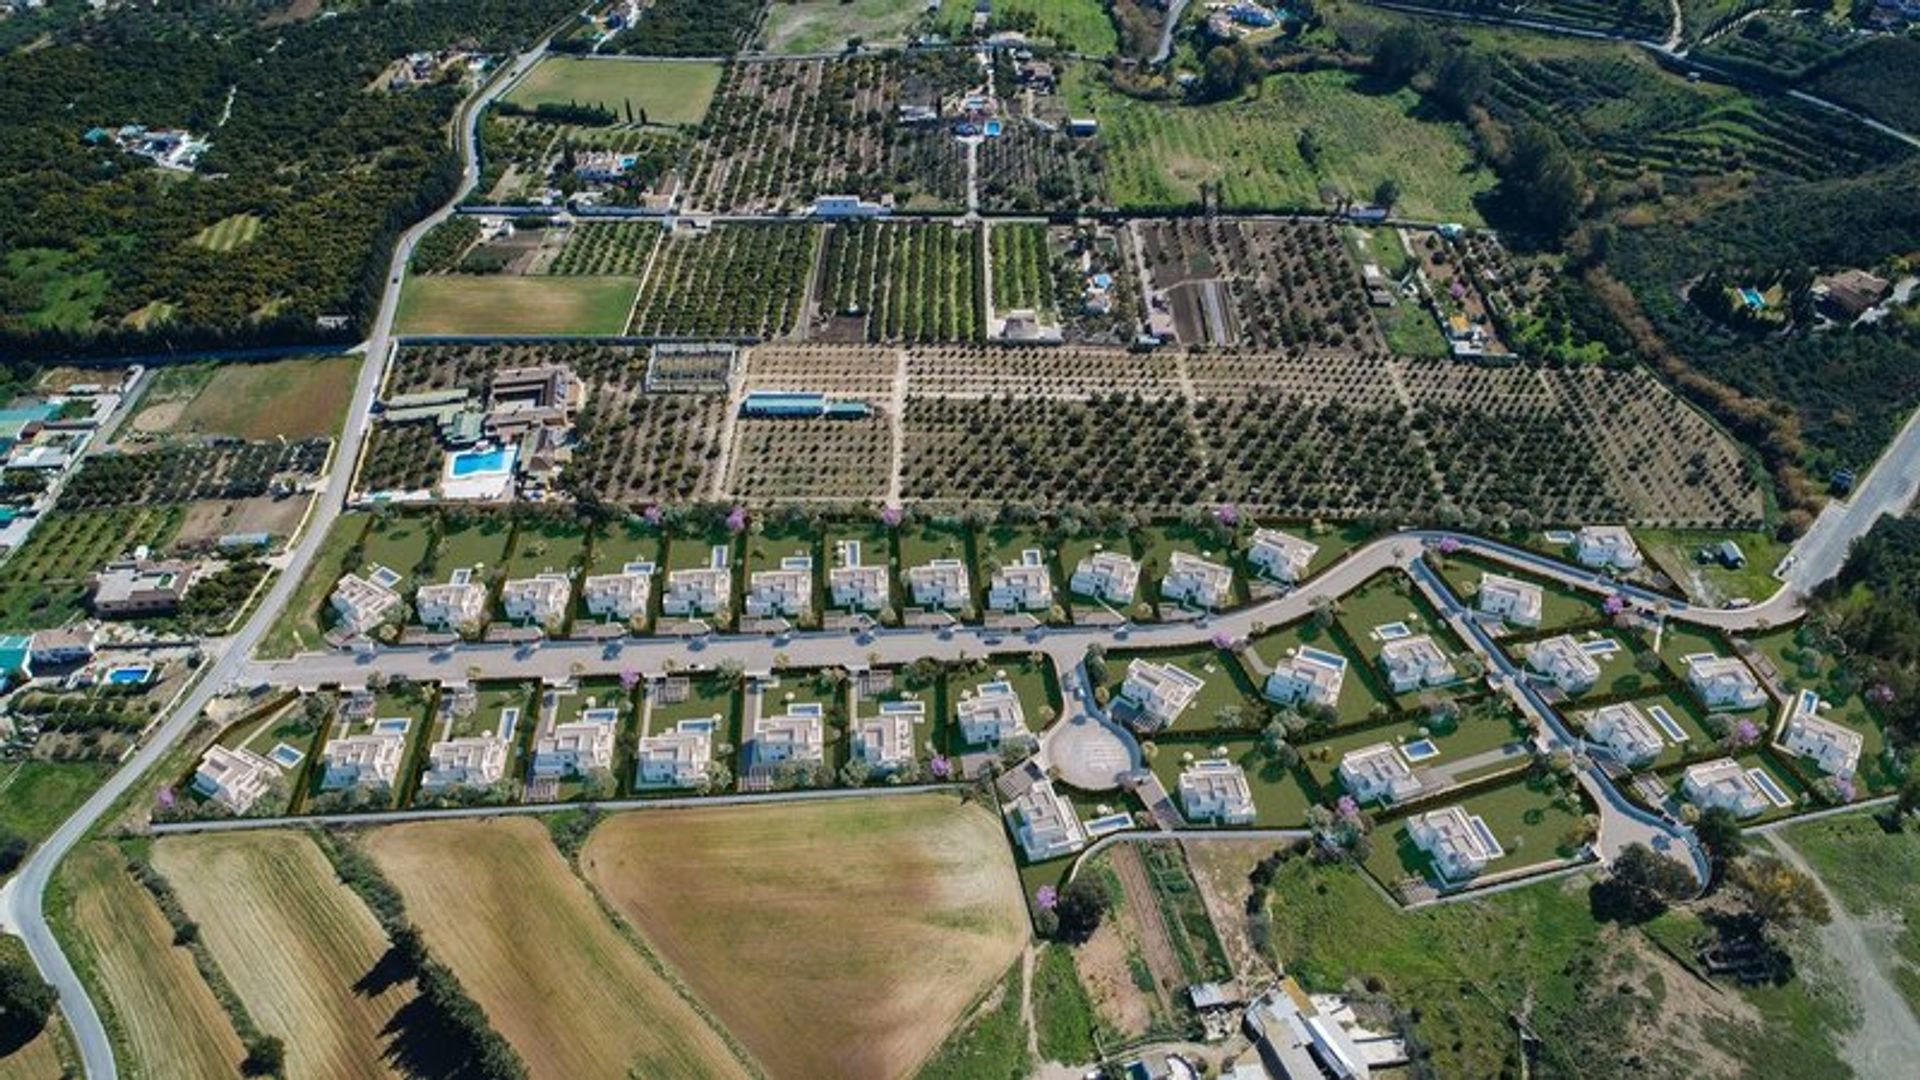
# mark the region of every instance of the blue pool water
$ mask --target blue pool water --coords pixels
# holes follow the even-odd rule
[[[1437,746],[1429,739],[1418,739],[1403,744],[1401,748],[1402,753],[1409,762],[1421,762],[1438,756],[1440,752]]]
[[[1124,813],[1114,813],[1088,821],[1084,827],[1090,837],[1097,838],[1106,834],[1123,830],[1131,827],[1133,823],[1131,815]]]
[[[1378,639],[1384,641],[1398,640],[1412,635],[1412,631],[1405,623],[1396,621],[1391,623],[1380,625],[1375,628],[1375,633]]]
[[[297,749],[285,743],[277,743],[268,754],[270,760],[284,768],[289,768],[298,765],[305,755]]]
[[[152,667],[142,666],[117,667],[109,671],[106,676],[106,681],[113,685],[140,685],[148,681],[152,674]]]
[[[1648,715],[1661,729],[1670,740],[1677,743],[1688,741],[1689,735],[1677,722],[1664,706],[1654,705],[1647,709]]]
[[[983,132],[988,137],[997,137],[1001,134],[1002,128],[1001,122],[997,120],[987,120],[983,126]]]
[[[1744,303],[1749,309],[1757,311],[1765,309],[1767,305],[1765,298],[1758,290],[1750,287],[1743,287],[1738,290]]]
[[[1748,770],[1749,777],[1768,799],[1777,807],[1784,807],[1791,804],[1791,800],[1770,775],[1761,769],[1753,768]]]
[[[463,478],[479,474],[495,474],[510,471],[513,454],[503,447],[482,451],[476,450],[462,451],[453,455],[451,465],[451,474],[457,478]]]

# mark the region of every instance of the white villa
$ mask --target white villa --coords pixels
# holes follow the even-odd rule
[[[913,763],[914,755],[914,732],[916,725],[925,719],[925,705],[919,701],[901,700],[881,703],[877,715],[859,719],[852,730],[852,752],[856,758],[876,770],[891,771]]]
[[[1239,765],[1227,760],[1209,759],[1192,762],[1180,773],[1178,790],[1184,816],[1191,821],[1208,821],[1226,825],[1252,824],[1256,816],[1256,809],[1245,773]]]
[[[1641,553],[1628,530],[1622,526],[1602,525],[1589,525],[1581,528],[1576,534],[1574,544],[1574,557],[1584,566],[1597,569],[1607,568],[1620,571],[1631,571],[1640,567],[1643,561]]]
[[[712,720],[687,721],[683,719],[673,729],[639,739],[637,752],[636,785],[643,787],[696,787],[705,781],[712,758]]]
[[[232,749],[216,744],[206,751],[194,775],[193,786],[195,791],[237,815],[244,815],[281,774],[281,769],[270,760],[243,747]]]
[[[625,563],[619,573],[589,576],[584,580],[582,590],[587,611],[594,617],[627,620],[645,616],[650,600],[652,579],[656,569],[655,564],[647,560]]]
[[[838,565],[829,571],[829,586],[833,607],[872,612],[886,608],[890,602],[889,570],[885,564],[871,565],[862,563],[862,543],[858,540],[843,540],[837,546]]]
[[[1430,856],[1436,869],[1447,882],[1458,882],[1477,875],[1490,862],[1503,856],[1504,852],[1480,816],[1469,814],[1458,804],[1411,817],[1408,822],[1409,833],[1416,845]]]
[[[1487,572],[1482,574],[1478,596],[1478,608],[1482,613],[1500,618],[1513,625],[1525,627],[1537,627],[1542,619],[1544,599],[1543,591],[1539,585],[1495,573]]]
[[[1851,777],[1857,769],[1864,745],[1864,738],[1859,732],[1819,716],[1820,701],[1815,693],[1803,690],[1792,701],[1782,725],[1779,745],[1789,752],[1812,759],[1824,772],[1837,777]]]
[[[759,717],[753,736],[751,761],[760,765],[791,761],[807,764],[819,764],[824,760],[822,715],[816,706],[796,711],[792,709],[781,715]]]
[[[1083,558],[1076,566],[1070,579],[1070,588],[1076,593],[1097,598],[1112,604],[1132,604],[1138,588],[1141,565],[1127,554],[1113,551],[1100,551]]]
[[[1335,706],[1344,683],[1347,661],[1344,656],[1324,650],[1302,646],[1275,666],[1269,674],[1264,686],[1264,694],[1268,699],[1281,704],[1305,703],[1331,708]]]
[[[907,582],[913,603],[925,608],[941,610],[956,610],[970,605],[970,576],[964,561],[956,558],[937,558],[928,563],[910,568],[907,573]]]
[[[1387,742],[1380,742],[1350,752],[1343,757],[1337,771],[1348,793],[1361,803],[1379,801],[1385,803],[1402,802],[1419,794],[1424,786],[1395,746]]]
[[[373,731],[330,739],[321,753],[325,768],[322,784],[322,790],[335,790],[358,786],[393,785],[398,776],[406,744],[405,718],[375,721]]]
[[[1725,808],[1739,818],[1748,818],[1763,813],[1772,802],[1745,767],[1732,758],[1722,758],[1690,766],[1685,772],[1681,787],[1684,797],[1702,810],[1718,807]]]
[[[440,630],[457,630],[474,628],[484,621],[487,603],[487,591],[484,585],[474,581],[472,570],[464,567],[452,571],[447,583],[423,586],[416,592],[415,603],[417,618],[423,625]]]
[[[981,685],[960,699],[957,706],[957,718],[964,741],[971,745],[998,745],[1007,739],[1028,732],[1021,699],[1008,683],[994,682]]]
[[[667,576],[667,589],[663,595],[662,609],[667,615],[680,616],[720,613],[728,609],[732,587],[729,549],[721,544],[711,548],[707,566],[670,571]]]
[[[1616,703],[1603,706],[1583,715],[1583,724],[1588,740],[1607,749],[1615,760],[1631,767],[1641,767],[1651,762],[1664,750],[1664,740],[1651,721],[1637,705],[1630,703]]]
[[[447,739],[432,744],[429,749],[429,766],[420,779],[422,787],[431,790],[455,786],[485,787],[497,783],[504,777],[509,755],[508,743],[492,732],[484,735]]]
[[[534,754],[530,772],[535,778],[551,778],[607,770],[612,767],[619,712],[613,707],[590,707],[583,709],[575,719],[562,724],[557,721],[563,691],[549,690],[543,694],[541,706],[541,726],[534,743]]]
[[[1165,601],[1188,603],[1210,609],[1223,607],[1230,603],[1232,594],[1232,572],[1229,567],[1185,552],[1176,551],[1170,555],[1168,569],[1161,583],[1161,595]]]
[[[1528,651],[1527,658],[1528,666],[1567,694],[1578,694],[1590,689],[1599,681],[1601,673],[1598,661],[1571,635],[1561,635],[1534,644]]]
[[[991,610],[1000,612],[1047,611],[1054,605],[1054,596],[1051,578],[1043,550],[1030,548],[1022,551],[1017,562],[997,568],[990,574],[988,604]]]
[[[1287,533],[1275,529],[1262,528],[1255,530],[1247,555],[1249,565],[1258,573],[1284,584],[1294,584],[1306,576],[1311,561],[1318,551],[1318,546]]]
[[[390,587],[349,572],[338,581],[330,597],[330,604],[335,614],[338,628],[349,635],[361,634],[379,624],[404,602]]]
[[[1427,634],[1390,640],[1381,649],[1380,662],[1393,693],[1404,693],[1424,687],[1435,687],[1454,682],[1458,676],[1445,653]]]
[[[1147,720],[1143,727],[1155,729],[1169,727],[1189,707],[1204,685],[1203,679],[1172,663],[1163,664],[1137,658],[1130,662],[1121,690],[1122,696],[1135,705]]]
[[[532,578],[506,581],[502,588],[502,606],[508,618],[517,622],[525,622],[551,627],[563,623],[572,594],[571,581],[566,573],[549,572],[540,574]]]
[[[1085,833],[1071,805],[1054,788],[1050,779],[1041,779],[1012,801],[1008,810],[1011,825],[1029,861],[1041,861],[1080,850],[1086,843]]]
[[[757,618],[780,616],[791,618],[804,618],[811,613],[813,582],[813,559],[806,555],[783,556],[777,568],[751,573],[744,607],[748,615]]]
[[[1709,654],[1697,654],[1686,658],[1688,684],[1707,708],[1751,709],[1763,705],[1767,700],[1765,692],[1752,672],[1738,657],[1722,657]]]

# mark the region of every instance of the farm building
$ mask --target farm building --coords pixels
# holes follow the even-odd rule
[[[109,564],[94,577],[91,604],[94,613],[104,618],[126,618],[162,614],[176,610],[194,581],[195,567],[186,562],[133,559]]]

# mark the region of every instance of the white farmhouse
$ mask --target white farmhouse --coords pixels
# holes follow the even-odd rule
[[[1303,646],[1277,664],[1269,674],[1264,686],[1264,693],[1269,700],[1282,704],[1303,703],[1331,708],[1336,706],[1342,688],[1348,662],[1344,656],[1319,649]]]
[[[1746,768],[1733,758],[1722,758],[1691,766],[1685,771],[1680,790],[1686,799],[1700,809],[1724,808],[1739,818],[1749,818],[1765,812],[1771,801]]]
[[[1137,592],[1141,567],[1136,560],[1122,553],[1113,551],[1099,551],[1084,557],[1076,566],[1070,581],[1072,591],[1081,595],[1094,597],[1112,604],[1131,604]]]
[[[1850,778],[1856,771],[1864,746],[1862,733],[1819,716],[1820,700],[1813,691],[1802,690],[1791,702],[1782,725],[1779,745],[1788,752],[1812,759],[1822,771],[1837,777]]]
[[[1022,550],[1018,561],[991,571],[989,584],[988,607],[997,612],[1047,611],[1054,605],[1054,596],[1050,572],[1047,567],[1044,553],[1040,549],[1030,548]]]
[[[1583,724],[1588,741],[1606,749],[1615,760],[1631,767],[1640,767],[1650,763],[1662,752],[1665,742],[1651,721],[1639,707],[1632,703],[1616,703],[1603,706],[1584,715]]]
[[[1454,805],[1417,815],[1408,820],[1409,834],[1417,846],[1431,857],[1434,867],[1447,882],[1457,882],[1473,877],[1482,871],[1488,863],[1503,856],[1504,852],[1480,816],[1468,814],[1461,805]]]
[[[885,609],[890,602],[889,570],[885,564],[865,564],[862,560],[862,543],[858,540],[843,540],[837,546],[838,565],[829,571],[829,586],[833,607],[858,611],[875,612]]]
[[[486,587],[473,580],[472,569],[463,567],[452,571],[447,583],[423,586],[416,593],[415,604],[418,620],[427,627],[443,630],[468,630],[479,626],[485,619],[487,596]]]
[[[1248,564],[1258,573],[1282,584],[1295,584],[1306,576],[1312,559],[1319,550],[1317,545],[1278,530],[1262,528],[1255,531],[1247,553]]]
[[[670,571],[667,576],[667,587],[662,600],[662,611],[668,615],[683,616],[719,614],[729,608],[732,589],[731,553],[725,545],[716,545],[711,548],[707,566]]]
[[[1640,568],[1644,559],[1627,528],[1610,525],[1591,525],[1582,528],[1575,534],[1574,555],[1582,565],[1596,569],[1608,569],[1625,572]]]
[[[1232,595],[1232,572],[1229,567],[1185,552],[1176,551],[1170,555],[1168,570],[1161,583],[1161,597],[1168,602],[1188,603],[1211,610],[1229,605]]]
[[[1079,851],[1086,843],[1085,833],[1070,803],[1054,789],[1051,780],[1043,779],[1036,782],[1013,800],[1008,809],[1009,823],[1030,862],[1037,862]]]
[[[1387,742],[1379,742],[1350,752],[1343,756],[1337,772],[1346,790],[1358,802],[1398,803],[1418,795],[1424,786],[1395,746]]]
[[[204,754],[194,776],[193,787],[195,791],[237,815],[245,815],[281,774],[281,769],[265,757],[245,748],[230,748],[215,744]]]
[[[775,617],[804,618],[812,611],[813,559],[805,554],[782,557],[777,568],[755,572],[750,575],[745,607],[748,615],[757,618]]]
[[[964,561],[956,558],[937,558],[928,563],[910,568],[907,573],[907,582],[913,603],[924,608],[950,611],[967,607],[970,603],[970,576]]]
[[[1497,617],[1512,625],[1524,627],[1537,627],[1542,619],[1544,600],[1543,589],[1538,585],[1500,574],[1485,572],[1481,578],[1477,601],[1481,613]]]
[[[1758,707],[1766,703],[1766,694],[1751,670],[1738,657],[1722,657],[1711,654],[1696,654],[1686,658],[1688,684],[1703,704],[1710,709],[1744,710]]]
[[[531,578],[506,581],[502,588],[502,608],[510,620],[552,628],[564,621],[572,593],[570,577],[566,573],[549,572]]]
[[[1427,634],[1394,639],[1381,646],[1380,662],[1392,691],[1396,693],[1404,693],[1424,687],[1437,687],[1455,681],[1458,676],[1447,656]]]
[[[636,785],[642,787],[663,787],[684,788],[697,787],[705,781],[712,761],[713,720],[682,720],[673,729],[639,739],[636,755]]]
[[[1189,821],[1209,821],[1224,825],[1252,824],[1257,812],[1245,773],[1239,765],[1227,760],[1207,759],[1193,762],[1181,772],[1178,782],[1178,790],[1184,815]]]
[[[650,601],[652,579],[656,569],[655,564],[649,561],[636,561],[624,564],[618,573],[588,576],[583,583],[582,592],[588,613],[595,618],[609,618],[623,621],[645,617]]]
[[[1130,662],[1121,690],[1122,696],[1139,710],[1145,721],[1140,727],[1151,730],[1169,727],[1191,705],[1205,684],[1201,678],[1172,663],[1163,664],[1137,658]]]
[[[970,694],[960,697],[956,712],[963,739],[969,745],[1000,745],[1003,741],[1028,732],[1021,700],[1009,683],[991,682],[979,686]]]
[[[1534,644],[1527,652],[1528,666],[1536,673],[1550,681],[1566,694],[1579,694],[1591,689],[1600,679],[1601,673],[1598,661],[1571,635],[1561,635]]]

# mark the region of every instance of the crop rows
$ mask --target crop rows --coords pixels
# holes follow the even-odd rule
[[[245,498],[266,495],[274,478],[282,474],[304,476],[316,473],[327,457],[328,440],[312,440],[293,443],[265,442],[191,446],[171,446],[135,454],[92,455],[61,491],[60,504],[63,509],[175,503],[198,499]]]
[[[1355,405],[1343,400],[1260,389],[1244,397],[1199,401],[1195,407],[1196,424],[1206,462],[1207,497],[1264,513],[1330,517],[1419,515],[1433,507],[1435,492],[1431,467],[1418,444],[1408,436],[1405,408],[1396,404]]]
[[[357,485],[361,492],[398,491],[416,491],[431,488],[439,476],[442,454],[436,427],[427,421],[399,424],[376,424],[369,433],[366,451]]]
[[[888,419],[877,412],[867,418],[848,420],[741,420],[736,423],[729,490],[734,497],[763,504],[775,501],[818,499],[879,499],[887,494],[891,467],[891,437]]]
[[[1311,221],[1251,222],[1180,220],[1137,224],[1156,287],[1164,289],[1180,281],[1223,280],[1231,298],[1238,343],[1260,350],[1332,349],[1357,352],[1376,351],[1378,342],[1364,295],[1359,288],[1359,272],[1334,225]]]
[[[644,268],[647,256],[659,238],[660,229],[650,222],[624,222],[579,224],[573,228],[563,248],[548,270],[552,275],[638,275]]]
[[[992,210],[1028,213],[1097,208],[1105,204],[1104,162],[1098,139],[1077,139],[1058,131],[1048,132],[1023,122],[1010,122],[1001,136],[985,140],[980,149],[979,172],[980,195],[983,206]]]
[[[817,229],[802,225],[722,225],[703,232],[675,232],[662,242],[639,296],[630,329],[636,335],[702,337],[777,337],[792,331],[800,313],[813,263]]]
[[[864,314],[869,341],[977,341],[982,335],[977,288],[979,244],[976,232],[943,224],[862,224],[837,227],[830,231],[825,258],[826,301],[837,314]]]
[[[1003,313],[1015,309],[1027,309],[1051,313],[1055,307],[1052,293],[1054,286],[1047,226],[1033,223],[1016,223],[996,226],[989,231],[992,264],[993,303],[995,310]]]

